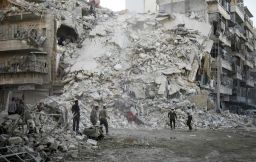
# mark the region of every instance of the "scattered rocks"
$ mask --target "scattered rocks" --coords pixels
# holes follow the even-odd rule
[[[18,145],[23,143],[23,141],[21,137],[10,137],[8,140],[9,144],[12,145]]]

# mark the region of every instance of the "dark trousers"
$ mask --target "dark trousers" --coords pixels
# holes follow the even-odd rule
[[[76,115],[73,119],[73,131],[79,132],[79,125],[80,119],[80,115]]]
[[[189,130],[193,130],[192,129],[191,121],[187,121],[187,125],[189,128]]]
[[[15,112],[8,112],[8,116],[9,115],[17,114]]]
[[[175,119],[170,119],[170,127],[175,129]]]
[[[104,125],[104,126],[106,130],[107,135],[108,133],[108,124],[107,119],[102,118],[101,120],[100,118],[100,125]]]
[[[97,119],[96,119],[92,117],[90,117],[90,120],[93,126],[95,126],[97,123]]]

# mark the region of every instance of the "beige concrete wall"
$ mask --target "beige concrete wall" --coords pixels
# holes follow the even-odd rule
[[[8,40],[6,41],[0,41],[0,51],[4,51],[17,50],[32,49],[33,49],[33,46],[27,44],[26,41],[16,40]]]
[[[34,73],[24,73],[18,74],[20,73],[16,73],[14,74],[1,74],[0,81],[0,85],[14,85],[31,84],[37,84],[42,85],[44,83],[43,79],[43,75]]]

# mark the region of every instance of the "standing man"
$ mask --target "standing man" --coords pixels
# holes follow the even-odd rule
[[[177,118],[177,116],[174,110],[174,109],[173,107],[169,113],[168,112],[168,117],[170,120],[170,125],[171,129],[175,129],[175,121]],[[172,124],[173,124],[173,125],[172,126]]]
[[[104,105],[103,108],[99,113],[100,125],[104,125],[106,132],[107,135],[108,133],[108,123],[107,118],[109,118],[106,111],[106,107]]]
[[[188,126],[190,131],[192,130],[192,124],[191,126],[192,116],[188,111],[187,116],[188,114],[187,125]]]
[[[78,134],[79,134],[79,129],[80,115],[80,108],[78,104],[78,100],[75,100],[75,103],[72,107],[73,121],[73,131],[77,132],[75,133]]]
[[[17,105],[17,111],[16,109],[17,114],[22,115],[24,114],[25,105],[22,99],[19,99],[18,103],[19,102],[18,106],[17,104],[16,107]]]
[[[92,110],[90,116],[90,120],[93,126],[95,126],[97,124],[98,118],[98,111],[99,107],[97,106],[95,106]]]
[[[14,97],[12,97],[12,100],[10,104],[9,103],[8,111],[8,115],[11,115],[16,113],[17,109],[17,104]]]
[[[92,13],[95,18],[96,18],[96,13],[95,8],[98,7],[99,7],[100,1],[101,0],[91,0],[89,1],[90,5],[90,10],[89,11],[91,15]]]

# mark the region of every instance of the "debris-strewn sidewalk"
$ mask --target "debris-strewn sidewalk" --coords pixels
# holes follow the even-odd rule
[[[78,153],[82,150],[88,153],[93,153],[96,148],[97,150],[97,143],[93,143],[86,142],[87,138],[85,135],[77,136],[67,128],[65,127],[66,123],[65,123],[63,113],[59,112],[59,109],[53,108],[46,105],[43,110],[39,112],[35,111],[36,107],[31,106],[26,108],[26,113],[28,113],[30,117],[28,118],[24,115],[8,115],[3,112],[1,113],[0,132],[0,161],[12,161],[27,160],[31,159],[31,161],[51,160],[52,161],[63,161],[64,158],[68,159],[69,158],[78,158]],[[67,123],[69,125],[71,123]]]

